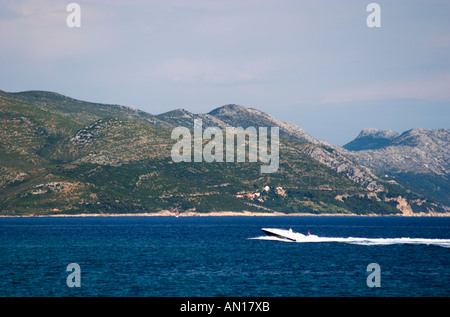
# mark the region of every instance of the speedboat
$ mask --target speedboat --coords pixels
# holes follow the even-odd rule
[[[271,236],[292,241],[298,241],[298,239],[306,238],[304,237],[306,236],[300,233],[294,232],[293,233],[292,229],[287,230],[283,229],[271,228],[262,228],[262,231],[268,235]]]

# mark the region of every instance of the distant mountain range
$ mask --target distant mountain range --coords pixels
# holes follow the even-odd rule
[[[276,119],[258,110],[236,105],[225,105],[205,114],[193,114],[181,108],[155,116],[132,107],[85,102],[51,92],[37,91],[10,93],[0,91],[0,214],[7,215],[99,213],[137,213],[169,210],[175,214],[191,211],[207,213],[213,211],[256,211],[294,213],[381,214],[436,214],[450,211],[448,176],[449,152],[449,129],[429,130],[414,129],[399,135],[395,132],[366,129],[354,140],[341,148],[316,139],[294,124]],[[259,164],[248,162],[187,162],[175,163],[171,158],[171,148],[176,141],[171,139],[171,132],[177,125],[193,129],[194,119],[202,119],[204,127],[280,127],[280,167],[274,174],[260,174]]]
[[[450,206],[450,183],[449,179],[450,163],[450,129],[424,130],[420,128],[414,128],[401,134],[387,130],[365,129],[352,141],[343,147],[351,151],[350,155],[358,162],[367,166],[380,175],[388,175],[407,188],[414,191],[433,198],[445,205]]]
[[[355,139],[343,146],[346,149],[352,151],[358,151],[372,149],[372,150],[377,149],[383,147],[387,145],[395,138],[399,135],[397,132],[389,130],[380,130],[371,128],[363,129]]]

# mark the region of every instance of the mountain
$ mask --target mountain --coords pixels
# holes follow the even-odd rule
[[[377,149],[386,146],[393,139],[400,135],[396,132],[389,130],[380,130],[371,128],[367,128],[362,130],[356,138],[342,147],[346,149],[352,151],[357,151],[371,149]]]
[[[85,125],[101,118],[117,116],[144,120],[154,125],[168,127],[165,123],[159,120],[155,116],[130,106],[112,105],[88,102],[77,100],[57,93],[44,91],[30,91],[14,93],[7,93],[0,91],[0,96],[22,102],[29,105],[33,105],[40,109],[48,112],[74,121]]]
[[[201,119],[204,126],[213,126],[221,128],[226,128],[226,123],[215,117],[208,114],[194,114],[187,111],[183,109],[178,109],[171,111],[155,116],[159,119],[164,122],[169,124],[173,127],[178,126],[193,128],[194,120],[197,119]]]
[[[280,134],[285,136],[294,138],[308,143],[317,144],[319,141],[310,136],[302,129],[294,124],[276,119],[261,111],[251,108],[246,108],[242,106],[231,104],[214,109],[208,114],[219,119],[226,124],[232,126],[236,126],[246,128],[251,126],[256,127],[280,127]]]
[[[362,164],[348,150],[314,139],[299,127],[288,122],[278,120],[258,110],[236,105],[225,105],[205,114],[194,114],[180,108],[155,116],[128,106],[100,104],[82,101],[51,92],[35,91],[12,93],[0,91],[0,215],[100,213],[133,213],[171,210],[175,212],[254,211],[297,213],[313,213],[402,214],[440,212],[446,209],[434,200],[384,179]],[[204,128],[215,125],[224,131],[226,127],[280,127],[280,161],[277,173],[261,174],[260,169],[261,162],[173,162],[171,155],[172,146],[178,141],[170,139],[172,130],[179,126],[192,128],[194,119],[202,119]]]
[[[368,138],[364,136],[365,131],[361,132],[355,140],[343,147],[348,149],[355,148],[350,154],[356,161],[367,166],[379,174],[388,175],[393,179],[404,186],[422,194],[430,196],[444,204],[450,205],[450,184],[449,180],[450,164],[450,129],[444,129],[424,130],[420,128],[414,128],[399,135],[389,132],[383,138],[378,130],[368,134],[375,135],[379,137]],[[377,143],[374,139],[383,141]]]
[[[302,129],[294,124],[276,119],[265,113],[258,110],[235,105],[226,105],[213,110],[209,114],[220,119],[228,125],[235,125],[244,127],[253,126],[257,127],[262,126],[276,126],[280,128],[280,134],[288,138],[297,140],[301,142],[300,151],[330,168],[337,173],[341,174],[360,185],[370,190],[377,191],[383,191],[384,189],[379,179],[370,170],[363,166],[354,162],[345,155],[343,149],[341,148],[316,139],[309,135]]]

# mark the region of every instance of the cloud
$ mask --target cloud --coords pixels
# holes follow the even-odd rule
[[[166,78],[175,83],[198,84],[240,84],[268,80],[271,74],[274,70],[275,65],[270,61],[264,59],[248,61],[244,60],[238,61],[210,59],[200,60],[196,59],[174,58],[163,63],[157,67],[157,72],[159,76]]]
[[[65,2],[51,0],[37,1],[26,0],[24,1],[8,1],[2,4],[1,10],[5,12],[0,19],[0,40],[8,45],[4,47],[2,57],[19,56],[32,62],[37,62],[63,60],[68,58],[89,56],[111,47],[113,32],[107,18],[107,10],[100,6],[95,6],[85,2],[81,6],[81,14],[82,28],[69,28],[66,23],[67,16],[71,13],[66,11],[66,7],[71,1]]]
[[[443,14],[448,6],[442,8],[416,1],[382,2],[383,25],[380,30],[368,29],[365,23],[367,5],[357,0],[342,2],[331,1],[265,0],[239,0],[221,1],[199,0],[160,0],[74,1],[81,5],[81,29],[67,28],[65,7],[72,1],[48,0],[2,0],[0,4],[0,40],[3,44],[0,56],[0,65],[4,75],[0,79],[1,89],[20,90],[37,88],[63,91],[70,95],[72,91],[77,91],[79,98],[100,100],[116,98],[128,104],[221,104],[231,101],[276,109],[301,102],[313,104],[331,104],[391,98],[432,98],[436,100],[449,100],[449,75],[441,75],[449,70],[448,55],[449,47],[448,17]]]
[[[432,78],[406,79],[394,82],[388,81],[378,83],[368,86],[352,89],[337,91],[332,92],[320,101],[319,104],[335,104],[359,101],[393,99],[427,99],[437,101],[450,101],[450,74],[443,74]]]

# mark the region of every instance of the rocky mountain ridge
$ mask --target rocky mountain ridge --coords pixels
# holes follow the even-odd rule
[[[369,149],[375,149],[380,148],[387,145],[392,140],[399,135],[397,132],[390,130],[380,130],[372,128],[364,128],[358,135],[354,140],[350,142],[342,147],[346,149],[352,151],[357,151]]]
[[[351,151],[352,156],[365,165],[381,172],[406,172],[423,173],[443,175],[448,175],[450,168],[450,129],[446,129],[424,130],[420,128],[414,128],[399,135],[390,134],[389,140],[383,146],[367,144],[365,149]]]
[[[384,138],[385,142],[381,147],[379,143],[375,145],[369,141],[358,150],[349,151],[348,155],[352,157],[358,162],[370,168],[381,175],[385,174],[393,176],[396,180],[400,182],[404,181],[404,185],[410,185],[421,192],[431,194],[446,205],[450,204],[450,182],[449,178],[450,168],[450,129],[442,129],[426,130],[419,128],[414,128],[398,135],[389,134],[389,139]],[[355,140],[349,143],[350,144],[357,140],[361,143],[363,139],[359,135]]]
[[[204,126],[216,126],[220,128],[224,128],[228,126],[248,128],[246,127],[279,127],[280,131],[280,135],[295,139],[303,143],[301,147],[301,151],[314,159],[327,166],[335,171],[344,175],[351,180],[371,190],[380,191],[384,189],[378,177],[373,174],[369,169],[354,162],[345,155],[343,149],[337,146],[332,145],[314,138],[308,134],[301,128],[291,123],[277,119],[259,110],[244,107],[239,105],[229,104],[217,108],[206,114],[194,114],[182,109],[172,111],[156,116],[160,119],[173,124],[192,128],[194,119],[202,119]]]

